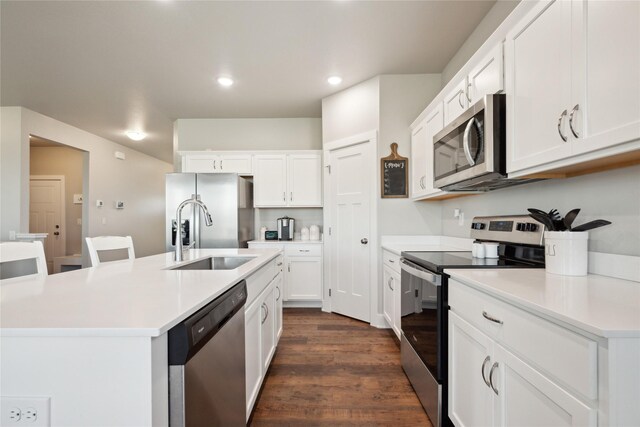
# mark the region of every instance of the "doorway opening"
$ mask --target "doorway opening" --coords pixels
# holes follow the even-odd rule
[[[81,268],[82,262],[83,238],[86,234],[87,216],[88,211],[86,207],[87,191],[88,152],[34,135],[30,135],[30,158],[29,233],[47,233],[44,244],[48,270],[49,274]]]

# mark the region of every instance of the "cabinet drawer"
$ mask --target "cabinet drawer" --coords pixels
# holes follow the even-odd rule
[[[267,242],[249,242],[248,245],[250,249],[278,249],[282,251],[284,250],[284,244],[276,242],[271,243]]]
[[[204,172],[209,173],[220,172],[219,167],[219,160],[217,156],[188,156],[185,160],[185,172]]]
[[[285,256],[322,256],[322,245],[318,244],[293,244],[289,245],[285,245]]]
[[[557,380],[565,386],[578,392],[589,399],[597,399],[597,343],[585,337],[488,295],[470,288],[454,280],[449,281],[449,302],[452,310],[492,337],[536,368]],[[483,313],[497,320],[493,321],[486,318]]]
[[[383,263],[389,267],[394,271],[397,273],[400,273],[400,256],[395,254],[395,253],[385,250],[383,250]]]
[[[245,312],[258,295],[260,295],[278,273],[279,272],[278,268],[282,268],[276,266],[276,259],[274,259],[246,279],[247,287],[247,299],[245,307]]]

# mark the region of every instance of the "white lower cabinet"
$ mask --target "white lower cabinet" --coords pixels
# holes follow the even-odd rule
[[[277,259],[265,268],[248,279],[248,295],[249,299],[245,308],[245,368],[246,390],[246,417],[248,421],[262,384],[274,354],[280,336],[282,332],[282,303],[278,299],[282,284],[282,273],[280,267],[276,267]],[[254,298],[253,290],[257,290],[258,295]]]
[[[305,243],[296,241],[288,243],[263,241],[249,242],[249,248],[272,248],[281,249],[285,255],[282,260],[283,280],[280,286],[280,294],[276,290],[276,296],[281,295],[280,304],[284,301],[291,302],[293,306],[297,300],[303,305],[312,302],[322,302],[323,265],[322,248],[322,243]]]
[[[598,426],[598,396],[604,389],[599,387],[597,342],[589,338],[506,303],[454,280],[449,279],[449,327],[448,331],[449,367],[448,381],[449,417],[456,426]]]
[[[449,417],[457,427],[468,426],[593,426],[597,425],[596,409],[589,406],[503,347],[454,313],[449,311]]]
[[[400,323],[401,319],[401,300],[402,296],[401,281],[400,257],[394,253],[384,250],[383,255],[383,313],[386,320],[389,325],[400,339],[401,333]]]

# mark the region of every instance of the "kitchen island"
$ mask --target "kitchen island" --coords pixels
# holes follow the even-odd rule
[[[70,426],[160,426],[168,424],[168,386],[167,331],[212,301],[241,280],[247,279],[248,302],[255,297],[263,282],[270,281],[278,274],[274,260],[281,252],[271,249],[198,249],[189,251],[182,263],[175,263],[173,253],[102,264],[96,267],[40,278],[32,276],[3,280],[0,289],[0,344],[2,376],[0,386],[2,396],[50,397],[50,424]],[[250,257],[250,261],[232,270],[186,270],[172,269],[212,256]]]

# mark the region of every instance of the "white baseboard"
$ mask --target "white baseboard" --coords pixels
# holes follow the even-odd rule
[[[283,301],[283,307],[286,308],[322,308],[322,302],[320,301]]]

